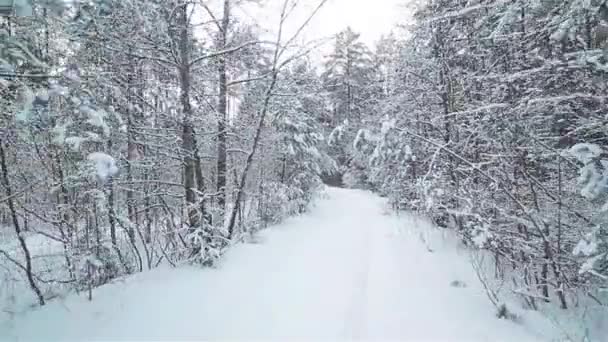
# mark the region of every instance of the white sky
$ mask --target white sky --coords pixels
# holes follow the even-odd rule
[[[311,40],[329,37],[350,26],[355,31],[361,34],[361,38],[371,49],[375,43],[383,34],[388,34],[399,23],[403,23],[407,18],[407,12],[401,5],[407,2],[407,0],[329,0],[327,4],[320,10],[301,37],[306,40]],[[244,14],[270,32],[276,32],[282,0],[265,0],[266,4],[263,9],[255,8],[244,8]],[[290,17],[288,24],[289,31],[293,32],[299,27],[318,4],[320,0],[301,0],[298,8]]]
[[[371,46],[383,34],[388,34],[401,19],[399,14],[403,15],[398,5],[404,0],[329,0],[329,1],[311,24],[311,34],[320,37],[328,35],[332,35],[342,30],[348,26],[352,27],[355,31],[361,33],[361,39],[367,44]],[[316,2],[313,0],[303,0],[306,2]]]
[[[398,6],[404,0],[329,0],[329,1],[311,24],[312,34],[320,37],[326,35],[332,35],[350,26],[357,32],[361,33],[361,37],[364,42],[371,46],[383,34],[388,34],[403,17],[403,10]],[[316,2],[313,0],[303,0],[307,2]]]

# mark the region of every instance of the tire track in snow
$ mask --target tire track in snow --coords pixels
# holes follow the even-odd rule
[[[351,299],[351,304],[345,324],[345,336],[351,339],[361,339],[366,337],[367,331],[368,296],[369,290],[369,281],[371,262],[371,249],[372,247],[370,229],[370,223],[364,220],[365,233],[356,233],[361,235],[360,250],[357,265],[358,266],[354,277],[353,291]],[[361,219],[364,217],[358,217],[359,220],[353,220],[353,226],[361,226]],[[357,213],[364,213],[366,212],[358,209]]]

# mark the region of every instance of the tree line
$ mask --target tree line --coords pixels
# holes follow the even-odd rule
[[[605,290],[608,278],[608,236],[606,228],[606,112],[608,96],[608,6],[606,1],[566,1],[430,0],[411,5],[415,23],[407,26],[405,38],[385,37],[380,46],[387,54],[386,72],[375,78],[376,97],[365,96],[355,103],[363,107],[358,112],[373,113],[368,122],[355,128],[358,137],[348,151],[347,176],[356,184],[374,189],[387,196],[396,208],[418,211],[433,219],[436,224],[456,231],[466,245],[491,252],[495,279],[499,287],[508,287],[518,294],[529,308],[536,309],[544,302],[553,302],[565,309],[576,306],[583,297],[601,306],[606,304]]]
[[[93,289],[118,277],[150,269],[162,263],[177,264],[191,261],[210,266],[229,245],[270,224],[304,211],[322,187],[320,174],[330,172],[336,166],[323,149],[323,137],[312,112],[323,110],[313,97],[319,86],[307,55],[313,43],[300,43],[299,34],[327,1],[320,0],[302,23],[290,17],[298,1],[284,1],[275,16],[275,38],[262,40],[260,27],[239,19],[234,10],[249,3],[237,1],[134,0],[130,1],[97,0],[67,3],[60,1],[26,1],[20,6],[30,6],[31,16],[0,16],[0,191],[0,251],[7,281],[28,284],[40,304],[66,290],[86,291],[91,298]],[[287,21],[297,30],[286,30]]]

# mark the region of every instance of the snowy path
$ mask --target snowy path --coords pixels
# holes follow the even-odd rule
[[[488,341],[506,340],[515,341],[540,340],[521,325],[495,318],[494,310],[477,283],[464,253],[460,256],[454,248],[430,252],[420,238],[419,222],[412,218],[383,215],[383,202],[373,195],[360,191],[329,189],[330,199],[320,201],[310,214],[290,221],[261,234],[259,243],[236,246],[217,269],[184,268],[175,270],[164,269],[136,276],[126,282],[104,287],[96,291],[92,304],[75,296],[14,319],[8,328],[0,326],[0,341],[18,336],[24,339],[113,340],[274,339],[338,340],[369,339]],[[453,280],[465,281],[469,286],[462,288],[449,286]]]

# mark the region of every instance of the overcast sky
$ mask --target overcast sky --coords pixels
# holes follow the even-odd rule
[[[383,34],[389,33],[394,26],[401,20],[400,16],[403,16],[403,10],[398,6],[404,0],[329,0],[329,3],[321,11],[312,26],[314,34],[320,36],[327,34],[335,34],[349,25],[356,31],[361,33],[361,37],[364,42],[371,45]],[[303,0],[307,2],[312,2],[315,0]]]
[[[407,12],[402,5],[408,0],[329,0],[309,25],[302,37],[307,40],[317,39],[331,36],[349,26],[361,34],[362,40],[371,47],[384,34],[388,34],[397,23],[402,23],[407,17]],[[245,15],[254,20],[264,28],[272,32],[276,30],[282,0],[266,0],[266,5],[263,10],[250,8],[245,9]],[[320,0],[301,0],[297,11],[290,16],[289,25],[290,31],[295,31],[318,4]]]

